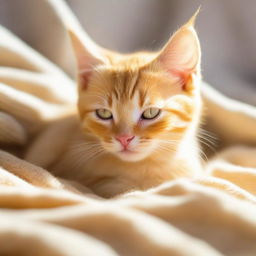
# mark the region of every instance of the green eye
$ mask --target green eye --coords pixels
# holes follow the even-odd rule
[[[112,119],[112,114],[109,110],[105,109],[97,109],[96,112],[97,117],[101,118],[99,119],[107,120]]]
[[[145,110],[142,114],[141,118],[144,119],[148,120],[156,118],[160,113],[161,112],[160,109],[156,108],[149,108]]]

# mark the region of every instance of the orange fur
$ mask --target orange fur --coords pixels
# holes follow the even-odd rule
[[[179,29],[160,52],[152,53],[142,52],[128,55],[106,52],[100,57],[91,55],[81,41],[70,31],[71,38],[77,58],[79,94],[78,106],[81,122],[81,129],[75,134],[69,150],[56,168],[62,171],[62,176],[75,178],[102,196],[108,197],[136,189],[147,189],[168,180],[184,176],[192,176],[201,170],[200,165],[199,149],[196,140],[196,134],[200,119],[201,106],[200,93],[200,45],[191,20]],[[160,116],[153,120],[145,120],[141,118],[143,111],[151,107],[157,108],[161,110]],[[128,151],[122,148],[116,137],[124,134],[128,134],[135,137],[128,146]],[[113,115],[113,120],[101,120],[95,115],[97,109],[108,109]]]

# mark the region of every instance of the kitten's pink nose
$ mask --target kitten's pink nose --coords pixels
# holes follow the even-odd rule
[[[124,134],[126,135],[120,135],[116,137],[116,141],[117,140],[126,148],[129,144],[134,138],[135,136],[128,135]]]

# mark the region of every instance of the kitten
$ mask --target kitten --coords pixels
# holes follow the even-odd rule
[[[76,57],[78,68],[78,83],[79,91],[78,108],[80,119],[80,126],[75,133],[69,148],[56,168],[58,175],[76,180],[87,186],[100,196],[110,197],[132,190],[143,190],[153,187],[166,181],[185,176],[193,176],[201,171],[199,148],[196,137],[199,124],[201,111],[200,86],[201,77],[200,70],[200,61],[201,55],[199,41],[194,26],[195,15],[176,32],[159,52],[152,53],[142,52],[126,55],[106,51],[102,51],[101,55],[93,55],[75,33],[69,32]]]

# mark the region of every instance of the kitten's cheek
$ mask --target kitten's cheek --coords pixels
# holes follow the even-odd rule
[[[112,148],[113,152],[118,152],[122,150],[122,146],[116,139],[112,138]]]
[[[128,148],[130,149],[134,149],[135,151],[138,147],[139,143],[140,140],[138,136],[135,136],[133,140],[130,142]]]

